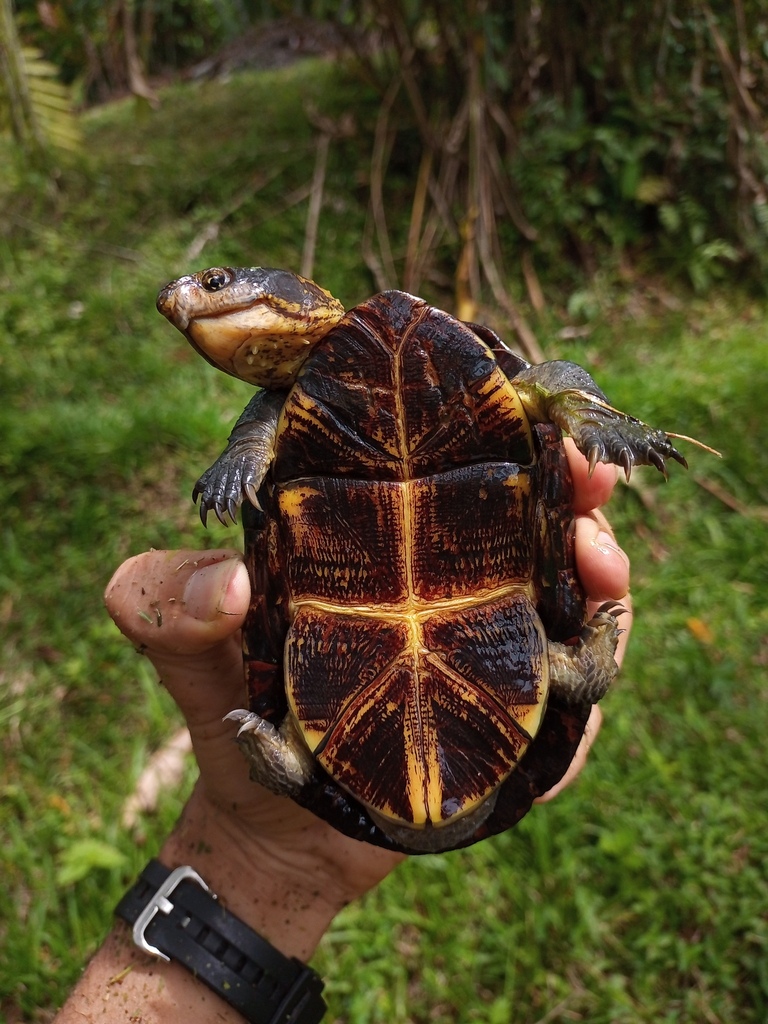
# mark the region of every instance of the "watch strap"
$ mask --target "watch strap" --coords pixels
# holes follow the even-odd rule
[[[147,953],[180,963],[253,1024],[318,1024],[326,1009],[321,994],[324,983],[315,972],[297,959],[286,957],[221,904],[195,871],[188,867],[170,869],[152,859],[116,907],[115,914],[132,926],[135,943]]]

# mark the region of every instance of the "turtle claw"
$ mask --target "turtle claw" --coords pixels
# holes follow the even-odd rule
[[[226,714],[223,719],[225,721],[232,721],[241,723],[241,727],[238,733],[238,737],[242,731],[247,728],[249,722],[254,721],[262,721],[255,713],[242,709],[235,709]]]
[[[201,501],[199,508],[199,515],[203,526],[207,528],[207,518],[209,509],[204,501]],[[201,493],[200,486],[200,480],[195,485],[192,491],[192,499],[195,505]]]
[[[201,498],[199,508],[199,516],[204,527],[208,528],[208,516],[212,511],[221,524],[227,526],[229,525],[224,517],[224,510],[220,502],[212,498],[210,494],[203,487],[203,478],[200,479],[194,487],[192,494],[192,498],[193,502],[197,503],[198,498]]]
[[[313,759],[300,737],[290,717],[286,718],[279,728],[257,714],[244,709],[235,709],[224,716],[224,720],[239,722],[240,726],[237,733],[237,740],[243,749],[250,764],[251,778],[278,795],[295,796],[311,775],[313,770]]]
[[[246,498],[258,509],[263,510],[256,496],[266,474],[266,467],[246,451],[231,445],[199,479],[193,490],[193,500],[200,498],[200,514],[203,524],[207,526],[207,516],[211,511],[224,526],[237,523],[238,508]]]
[[[236,735],[238,739],[249,733],[261,733],[271,742],[279,742],[279,734],[275,726],[255,713],[244,709],[235,709],[224,716],[224,720],[233,721],[241,724]]]
[[[622,453],[619,458],[622,464],[622,468],[629,484],[630,481],[630,476],[632,476],[632,468],[635,462],[629,449],[622,449]]]
[[[264,508],[259,500],[258,491],[251,482],[245,482],[243,485],[244,492],[249,501],[258,511],[263,512]]]
[[[587,459],[591,477],[598,462],[615,464],[623,470],[628,482],[635,466],[652,465],[668,478],[667,459],[673,459],[687,468],[687,462],[681,453],[673,446],[669,437],[664,431],[653,428],[641,421],[625,414],[594,397],[581,394],[581,408],[575,408],[564,401],[553,412],[552,419],[572,437],[576,445]]]
[[[609,616],[615,619],[622,615],[628,614],[628,609],[618,601],[614,600],[608,600],[600,605],[595,612],[591,622],[594,622],[598,617]]]
[[[237,502],[233,501],[230,488],[229,478],[222,469],[226,470],[226,466],[222,467],[223,456],[196,482],[192,495],[193,501],[200,499],[199,513],[203,525],[207,527],[209,513],[213,513],[221,524],[225,526],[229,526],[228,515],[232,523],[236,523]]]
[[[665,479],[668,479],[668,472],[665,459],[661,456],[659,452],[653,450],[649,452],[649,462],[653,465],[664,475]]]

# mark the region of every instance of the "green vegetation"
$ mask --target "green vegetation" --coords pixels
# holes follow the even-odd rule
[[[85,164],[64,166],[54,183],[17,170],[12,152],[1,152],[0,202],[7,212],[0,236],[0,460],[4,505],[0,567],[0,791],[0,1019],[38,1021],[59,1003],[110,923],[111,908],[174,821],[191,781],[190,777],[131,833],[121,826],[122,807],[149,755],[179,726],[170,704],[146,665],[118,635],[101,607],[101,591],[119,560],[149,546],[237,544],[237,531],[202,530],[188,496],[197,476],[217,454],[250,389],[205,366],[153,310],[157,288],[181,272],[218,263],[299,265],[316,144],[303,105],[313,95],[332,118],[354,105],[359,124],[375,121],[375,101],[322,64],[306,63],[283,71],[168,89],[159,110],[141,117],[129,101],[84,116]],[[615,497],[610,514],[633,559],[637,625],[620,686],[605,702],[606,724],[583,779],[552,804],[536,809],[516,830],[463,852],[405,863],[376,893],[342,913],[315,960],[328,982],[331,1020],[360,1024],[562,1022],[587,1019],[593,1024],[758,1024],[768,1017],[768,848],[764,737],[768,723],[768,439],[763,402],[768,372],[768,308],[734,293],[679,298],[635,286],[622,304],[597,276],[554,304],[575,311],[590,333],[582,342],[561,340],[562,318],[548,312],[537,331],[548,355],[574,357],[590,368],[615,403],[656,424],[696,436],[724,451],[723,462],[691,448],[689,475],[673,466],[669,485],[643,470]],[[349,304],[373,290],[360,254],[367,197],[368,139],[360,135],[331,142],[314,276]],[[431,290],[428,296],[450,306],[450,297]]]
[[[364,251],[376,280],[418,292],[438,274],[458,277],[460,301],[480,301],[484,288],[524,335],[509,280],[525,284],[533,307],[538,307],[539,277],[573,287],[573,268],[592,272],[606,264],[682,279],[700,293],[738,269],[758,285],[764,280],[768,235],[768,121],[768,21],[763,0],[702,0],[649,6],[648,0],[604,0],[598,5],[466,0],[361,0],[354,4],[314,0],[76,0],[65,5],[19,0],[0,0],[0,131],[8,120],[19,141],[36,152],[44,144],[73,139],[60,115],[61,85],[49,103],[51,64],[83,104],[132,93],[149,108],[158,104],[154,83],[204,60],[209,67],[272,66],[298,47],[337,49],[343,40],[354,56],[357,73],[377,91],[382,103],[370,114],[376,137],[368,185],[371,211]],[[410,216],[390,207],[403,175],[407,181]],[[17,34],[51,63],[18,60]]]

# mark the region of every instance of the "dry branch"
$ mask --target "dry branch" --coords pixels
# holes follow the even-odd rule
[[[394,137],[389,124],[390,114],[401,85],[401,78],[394,78],[382,100],[376,124],[370,174],[370,213],[378,244],[380,258],[378,262],[381,279],[376,281],[379,287],[392,287],[398,282],[390,243],[384,204],[384,178]]]
[[[322,203],[328,156],[331,138],[329,134],[322,132],[318,137],[316,151],[315,165],[311,187],[303,251],[300,267],[300,275],[306,278],[311,278],[313,273],[314,260],[320,212]]]
[[[716,498],[728,508],[746,518],[756,519],[768,523],[768,507],[748,505],[726,490],[718,481],[702,476],[695,476],[695,483]]]

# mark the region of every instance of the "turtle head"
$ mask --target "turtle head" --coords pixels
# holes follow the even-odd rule
[[[286,271],[268,268],[239,268],[217,267],[182,277],[168,284],[158,295],[157,309],[183,333],[198,352],[217,368],[259,387],[279,388],[291,386],[313,345],[328,333],[344,315],[344,307],[331,294],[313,282]]]

